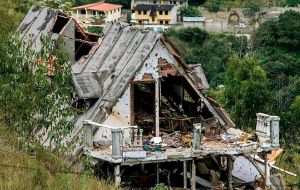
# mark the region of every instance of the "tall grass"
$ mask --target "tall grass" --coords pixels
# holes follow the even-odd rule
[[[39,145],[37,144],[32,145],[30,150],[24,148],[27,142],[22,141],[18,135],[6,128],[2,127],[0,122],[0,190],[26,190],[30,189],[37,190],[51,189],[58,190],[106,190],[117,189],[105,181],[101,181],[94,177],[85,173],[78,173],[74,167],[67,167],[66,161],[49,152]]]

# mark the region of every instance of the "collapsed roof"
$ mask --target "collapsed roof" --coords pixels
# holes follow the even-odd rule
[[[178,69],[182,71],[183,76],[192,84],[195,90],[201,98],[203,103],[207,106],[211,113],[219,119],[220,123],[224,126],[232,126],[234,125],[224,110],[214,101],[205,97],[201,91],[210,88],[203,71],[201,65],[194,65],[190,66],[186,64],[172,43],[159,33],[151,31],[144,31],[136,27],[133,27],[126,24],[115,23],[113,24],[108,24],[104,30],[104,35],[99,46],[95,46],[88,57],[84,57],[72,66],[74,83],[80,98],[86,99],[93,98],[97,98],[98,100],[85,116],[86,119],[101,123],[107,114],[107,110],[111,110],[135,76],[147,58],[150,53],[158,42],[162,42],[169,52],[179,64]]]
[[[63,49],[69,56],[71,63],[77,60],[81,57],[87,54],[92,47],[97,43],[99,37],[95,35],[91,34],[85,32],[74,19],[65,14],[58,10],[45,7],[40,7],[34,4],[30,9],[25,17],[22,21],[16,31],[21,33],[21,40],[27,43],[31,48],[33,50],[37,52],[41,51],[43,44],[41,37],[49,37],[56,42],[59,38],[63,38]]]
[[[32,6],[28,13],[18,28],[21,33],[22,40],[30,44],[35,51],[40,51],[42,47],[41,36],[50,34],[51,38],[57,41],[61,36],[64,40],[63,48],[70,56],[70,61],[74,63],[72,67],[74,84],[80,99],[97,99],[97,102],[82,116],[76,122],[72,136],[76,136],[81,129],[82,124],[82,120],[87,119],[100,123],[102,123],[115,105],[146,60],[155,47],[156,43],[162,43],[177,63],[174,64],[177,69],[193,88],[198,95],[202,102],[208,109],[210,113],[218,119],[221,125],[226,126],[234,126],[227,113],[213,100],[205,96],[202,91],[209,88],[205,75],[200,64],[190,66],[186,64],[172,43],[157,32],[141,30],[140,28],[118,23],[108,23],[103,32],[103,37],[98,41],[98,37],[84,32],[74,19],[57,10],[46,8],[41,8],[37,6]]]

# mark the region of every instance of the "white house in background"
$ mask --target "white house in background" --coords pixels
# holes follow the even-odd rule
[[[73,14],[76,18],[81,20],[84,22],[91,22],[93,18],[94,18],[101,15],[105,16],[105,22],[114,22],[118,21],[121,17],[121,8],[122,6],[117,4],[113,4],[109,3],[100,2],[98,3],[84,5],[72,8],[73,12]]]

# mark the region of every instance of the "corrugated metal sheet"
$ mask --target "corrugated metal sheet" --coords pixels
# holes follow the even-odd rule
[[[59,11],[54,9],[46,8],[41,8],[37,6],[33,5],[35,6],[32,6],[28,13],[20,24],[18,28],[17,29],[18,32],[21,32],[21,39],[29,44],[33,50],[37,51],[37,52],[41,50],[42,45],[41,43],[40,36],[48,34],[51,30],[56,18]]]
[[[114,23],[106,26],[104,30],[104,35],[99,44],[95,44],[90,51],[89,56],[84,56],[72,66],[74,84],[77,90],[79,97],[84,98],[98,98],[98,101],[82,116],[76,122],[76,126],[70,138],[65,140],[70,141],[73,137],[77,135],[81,128],[83,119],[89,119],[102,124],[108,114],[109,115],[113,107],[117,102],[138,72],[153,49],[159,41],[163,44],[176,61],[175,65],[193,87],[212,114],[218,117],[222,125],[226,125],[229,120],[222,109],[216,109],[202,93],[201,90],[208,88],[208,84],[202,69],[200,65],[189,67],[180,56],[173,44],[166,39],[159,33],[151,31],[144,31],[135,27],[130,26],[127,24]],[[28,13],[18,28],[24,42],[30,43],[34,50],[39,51],[41,47],[40,36],[50,33],[52,34],[52,39],[57,39],[66,31],[65,35],[71,40],[73,36],[66,35],[80,27],[70,21],[60,34],[51,33],[52,28],[57,19],[57,15],[61,13],[57,10],[32,6]]]
[[[192,79],[193,79],[195,83],[199,88],[199,89],[204,90],[205,90],[209,89],[209,85],[206,77],[202,67],[201,64],[193,64],[195,65],[190,65],[191,71],[189,74]]]
[[[114,24],[106,28],[108,28],[104,37],[100,45],[95,52],[86,59],[83,63],[79,62],[72,67],[73,71],[73,78],[80,98],[98,98],[103,96],[105,92],[109,90],[114,82],[120,77],[124,80],[131,73],[125,73],[140,67],[137,67],[142,64],[146,55],[148,55],[156,42],[159,39],[160,35],[151,31],[143,32],[134,27],[126,26],[119,24]],[[149,36],[154,37],[149,39]]]
[[[224,120],[205,97],[202,95],[201,90],[210,88],[209,86],[201,65],[195,65],[191,67],[184,62],[179,53],[171,42],[161,36],[161,34],[151,31],[141,31],[140,29],[119,23],[115,23],[106,27],[105,35],[100,45],[83,63],[81,62],[76,63],[73,67],[73,77],[76,88],[80,97],[83,98],[99,98],[93,107],[89,110],[85,116],[85,119],[89,119],[101,123],[116,103],[118,99],[123,93],[140,68],[155,45],[160,39],[178,63],[175,63],[178,69],[185,73],[185,75],[195,87],[206,105],[207,105],[212,114],[218,117],[222,126],[227,124]],[[225,117],[227,121],[229,120]]]

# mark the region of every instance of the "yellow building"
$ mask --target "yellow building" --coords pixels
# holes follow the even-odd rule
[[[176,9],[174,9],[174,5],[162,4],[137,4],[134,8],[136,24],[145,24],[166,25],[175,24],[176,22]]]

